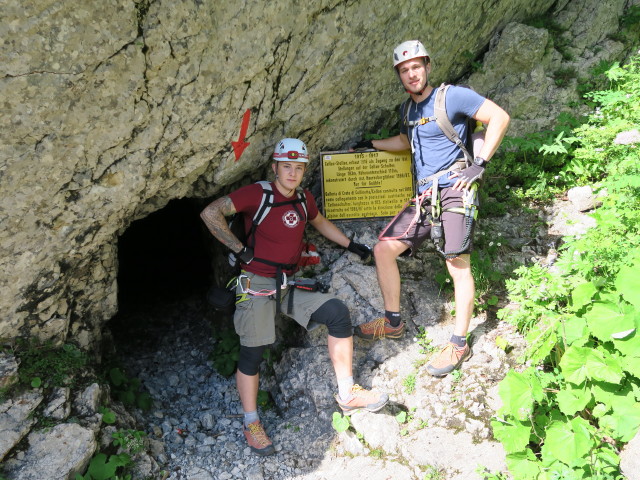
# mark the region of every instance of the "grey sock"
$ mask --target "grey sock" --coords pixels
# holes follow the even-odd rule
[[[465,347],[466,343],[466,336],[462,336],[452,335],[450,341],[452,343],[461,348]]]
[[[259,420],[259,416],[257,410],[256,411],[248,412],[244,412],[244,425],[246,428],[249,424]]]
[[[351,390],[354,383],[353,376],[349,376],[351,377],[346,377],[338,380],[338,384],[339,394],[340,399],[344,401],[348,400],[351,395]]]

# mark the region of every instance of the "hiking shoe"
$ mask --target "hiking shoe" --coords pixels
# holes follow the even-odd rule
[[[387,338],[398,339],[403,336],[405,329],[405,323],[401,321],[397,327],[392,327],[389,321],[386,317],[382,317],[356,326],[354,331],[356,335],[362,338],[369,339]]]
[[[342,401],[338,395],[334,395],[336,400],[342,410],[344,415],[347,416],[360,409],[366,410],[370,412],[375,412],[383,408],[387,403],[389,399],[388,395],[384,393],[379,393],[372,390],[368,390],[356,384],[352,386],[351,393],[351,397],[346,401]]]
[[[433,376],[444,376],[456,369],[465,361],[471,358],[472,353],[468,344],[461,348],[450,342],[444,346],[436,356],[435,355],[427,366],[428,373]]]
[[[249,446],[254,453],[264,456],[275,453],[275,449],[272,443],[268,437],[260,421],[256,420],[255,422],[251,423],[246,427],[243,426],[243,432]]]

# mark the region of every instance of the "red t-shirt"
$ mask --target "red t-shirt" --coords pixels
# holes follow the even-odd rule
[[[255,230],[254,257],[261,258],[274,262],[284,264],[297,264],[303,248],[303,237],[306,221],[314,219],[318,214],[318,207],[311,193],[305,189],[307,212],[307,219],[301,203],[288,204],[272,207],[267,216]],[[245,232],[249,232],[253,217],[260,205],[262,197],[262,186],[258,184],[250,184],[239,189],[228,195],[231,199],[237,212],[243,213],[244,218]],[[274,276],[277,267],[253,260],[250,264],[241,264],[244,270],[263,276],[270,277]],[[296,192],[292,197],[288,198],[281,194],[273,183],[271,183],[274,195],[273,203],[297,199]],[[295,270],[284,271],[289,274]]]

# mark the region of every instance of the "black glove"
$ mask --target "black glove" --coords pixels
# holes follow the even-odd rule
[[[472,165],[462,170],[459,174],[456,180],[460,180],[465,183],[469,186],[474,182],[481,179],[486,168],[476,165],[477,164],[472,164]]]
[[[372,149],[374,148],[371,140],[360,140],[355,144],[353,148],[356,150],[361,149]]]
[[[240,260],[243,264],[248,264],[253,260],[254,256],[254,252],[253,248],[245,246],[244,248],[235,254],[236,258]]]
[[[370,247],[364,244],[357,243],[352,241],[348,244],[347,250],[360,256],[361,260],[365,261],[372,255],[372,251]]]

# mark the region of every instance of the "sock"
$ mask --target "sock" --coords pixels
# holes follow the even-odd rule
[[[351,395],[351,390],[354,383],[353,376],[349,376],[351,377],[346,377],[338,380],[339,397],[343,401],[347,401]]]
[[[452,335],[450,341],[452,343],[453,343],[460,348],[462,348],[466,346],[466,336],[462,336]]]
[[[389,321],[392,327],[396,327],[400,325],[401,321],[401,317],[400,312],[394,312],[386,311],[385,309],[385,316]]]
[[[259,415],[258,417],[257,409],[256,411],[248,412],[244,412],[244,426],[246,427],[251,423],[256,422],[254,421],[259,420]]]

